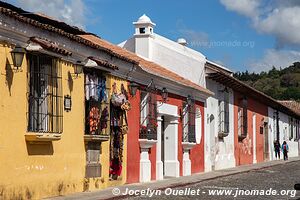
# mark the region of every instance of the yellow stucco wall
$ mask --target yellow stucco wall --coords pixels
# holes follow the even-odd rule
[[[11,50],[10,46],[4,43],[0,43],[0,199],[39,199],[44,197],[61,195],[76,192],[80,192],[84,190],[85,177],[85,169],[86,159],[84,137],[84,79],[83,75],[70,81],[68,77],[74,70],[72,64],[61,61],[62,67],[62,75],[63,95],[71,95],[72,99],[72,110],[68,112],[63,111],[63,131],[61,139],[57,141],[49,142],[30,143],[25,141],[25,135],[27,131],[27,113],[28,109],[27,94],[28,90],[27,77],[27,63],[25,58],[22,67],[23,71],[19,72],[15,72],[10,69],[13,67],[8,65],[12,63],[10,52]],[[113,185],[117,185],[125,183],[125,178],[120,181],[109,181],[109,142],[102,142],[102,152],[100,158],[102,166],[102,177],[97,179],[90,179],[89,190],[100,189]],[[125,135],[124,148],[124,161],[122,177],[126,176],[126,151],[127,153],[126,143],[127,139]]]

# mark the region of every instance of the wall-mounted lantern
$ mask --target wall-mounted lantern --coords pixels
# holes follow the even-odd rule
[[[164,87],[161,92],[161,97],[162,95],[163,102],[166,102],[168,98],[168,90]]]
[[[187,99],[187,103],[190,107],[194,102],[194,100],[193,97],[190,95],[188,95]]]
[[[74,67],[74,73],[76,76],[80,76],[78,75],[84,72],[83,71],[84,63],[80,61],[77,61]]]
[[[128,86],[129,88],[130,95],[134,97],[136,94],[137,90],[139,87],[139,85],[138,84],[134,82],[130,82]]]
[[[243,96],[242,101],[243,106],[247,106],[248,100],[247,96]]]
[[[11,54],[14,66],[17,70],[20,68],[23,62],[24,56],[26,52],[24,48],[23,48],[18,44],[17,44],[14,49],[10,52]]]
[[[71,96],[67,95],[65,96],[64,97],[64,110],[68,112],[71,111],[72,103]]]

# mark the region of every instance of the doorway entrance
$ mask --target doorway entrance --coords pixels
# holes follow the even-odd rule
[[[178,111],[178,107],[173,105],[163,103],[165,104],[158,103],[158,115],[160,116],[158,122],[158,129],[157,127],[158,133],[156,162],[157,172],[157,179],[160,180],[166,177],[179,177],[179,169],[180,165],[178,159],[178,141],[179,143],[178,134],[178,118],[179,120]]]

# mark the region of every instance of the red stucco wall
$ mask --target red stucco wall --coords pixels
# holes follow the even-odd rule
[[[195,173],[203,172],[204,170],[204,136],[205,131],[204,116],[204,103],[202,102],[196,102],[196,106],[199,108],[200,108],[202,119],[202,133],[200,144],[197,144],[190,152],[190,158],[192,165],[191,170],[192,174]]]
[[[263,155],[263,150],[264,138],[263,134],[260,134],[260,129],[263,119],[268,116],[268,107],[265,105],[252,98],[248,97],[248,110],[247,114],[248,120],[247,118],[248,124],[248,137],[241,142],[238,141],[238,108],[240,104],[240,101],[244,96],[238,92],[234,92],[234,135],[235,153],[236,165],[240,165],[251,164],[253,163],[253,114],[256,113],[256,156],[257,162],[261,162],[264,160]]]
[[[140,149],[138,140],[139,138],[139,127],[140,121],[139,123],[140,109],[140,94],[138,90],[137,93],[134,97],[129,97],[129,100],[131,104],[131,110],[128,111],[128,124],[129,128],[127,142],[127,183],[134,183],[139,182],[140,162]]]
[[[128,113],[128,123],[129,127],[128,138],[127,143],[128,141],[127,166],[127,183],[132,183],[139,182],[140,164],[140,151],[138,139],[139,139],[140,100],[140,93],[138,90],[137,93],[134,97],[129,98],[131,105],[131,109]],[[202,116],[202,132],[201,143],[197,145],[192,149],[190,153],[190,157],[192,164],[192,173],[196,173],[204,171],[204,108],[204,104],[201,102],[196,102],[197,107],[200,107],[201,112]],[[183,173],[183,159],[182,136],[182,120],[183,119],[179,118],[178,131],[178,160],[180,164],[180,177]],[[180,116],[182,111],[182,105],[185,98],[177,95],[169,94],[167,103],[178,107],[178,116]],[[151,179],[154,180],[156,179],[156,144],[149,151],[149,158],[151,162]],[[159,93],[157,97],[158,102],[162,99]]]

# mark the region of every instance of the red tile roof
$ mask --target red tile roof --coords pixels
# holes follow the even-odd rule
[[[112,55],[128,62],[136,64],[140,67],[145,71],[149,73],[163,78],[168,79],[182,85],[195,89],[208,95],[213,95],[212,92],[186,79],[175,73],[170,71],[163,67],[155,63],[146,60],[141,58],[135,54],[110,43],[92,34],[78,28],[48,17],[48,16],[40,14],[32,13],[25,11],[10,4],[0,1],[0,12],[10,17],[12,17],[24,23],[30,24],[39,28],[54,32],[75,41],[99,50],[104,51]]]
[[[94,35],[80,35],[83,39],[87,40],[104,48],[107,48],[123,57],[125,57],[129,59],[134,61],[141,69],[151,74],[170,80],[187,87],[195,89],[206,94],[207,95],[213,95],[213,93],[207,89],[202,87],[197,84],[190,81],[190,80],[186,79],[175,73],[153,62],[144,59],[131,52],[120,47],[110,43]]]
[[[73,53],[61,47],[56,43],[52,41],[46,40],[48,39],[44,39],[37,37],[31,37],[30,40],[31,41],[38,44],[45,49],[53,52],[61,54],[67,56],[71,56],[72,54]]]
[[[23,23],[29,24],[38,28],[46,30],[68,38],[72,40],[85,45],[108,53],[123,60],[134,63],[135,62],[131,60],[128,58],[120,56],[122,55],[117,54],[111,50],[106,48],[104,48],[94,43],[84,39],[76,35],[87,34],[91,34],[84,31],[76,27],[68,25],[68,24],[50,18],[44,15],[32,13],[23,10],[5,2],[0,1],[0,12],[9,17],[11,17]]]
[[[295,112],[300,116],[300,102],[299,102],[292,100],[286,100],[284,101],[277,101],[280,103],[289,108]]]
[[[94,57],[90,56],[92,57],[87,57],[90,59],[96,62],[97,64],[97,65],[105,67],[109,69],[116,70],[120,69],[116,66],[117,65],[112,64],[105,60],[104,60]]]

